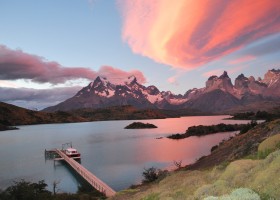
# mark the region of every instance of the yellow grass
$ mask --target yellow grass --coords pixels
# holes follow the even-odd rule
[[[280,134],[276,134],[278,135],[274,135],[268,138],[261,143],[258,148],[258,152],[264,152],[268,150],[275,150],[277,148],[277,144],[279,144],[280,142]]]
[[[268,195],[273,198],[280,199],[280,150],[277,150],[269,155],[268,157],[263,160],[252,160],[248,159],[244,160],[238,160],[231,163],[224,169],[222,169],[218,166],[211,170],[199,171],[183,171],[175,172],[158,183],[152,184],[150,186],[147,190],[133,194],[127,199],[140,200],[158,200],[156,199],[165,200],[192,200],[203,199],[209,197],[208,200],[212,199],[224,197],[228,195],[232,195],[232,192],[237,188],[247,188],[253,190],[259,195]],[[125,199],[120,195],[118,199]]]

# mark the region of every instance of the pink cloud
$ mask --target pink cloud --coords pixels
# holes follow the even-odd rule
[[[107,79],[113,83],[117,84],[119,83],[123,83],[123,79],[124,80],[131,76],[135,76],[137,79],[138,83],[142,83],[140,84],[146,83],[146,79],[142,72],[141,72],[138,70],[124,71],[117,68],[114,68],[110,66],[103,66],[99,69],[98,74],[100,74],[102,76],[106,77]]]
[[[203,76],[208,78],[209,77],[215,75],[222,74],[224,70],[222,69],[216,69],[214,70],[213,70],[206,72],[202,74]]]
[[[280,1],[274,0],[257,1],[255,0],[236,0],[232,1],[216,0],[182,0],[178,1],[124,0],[118,0],[123,18],[123,29],[122,36],[134,52],[149,57],[158,62],[176,67],[187,68],[194,68],[233,52],[256,40],[280,31]]]
[[[176,76],[171,76],[173,77],[169,77],[167,80],[167,82],[173,84],[178,85],[177,78]]]
[[[73,80],[82,78],[92,80],[99,76],[122,78],[127,77],[133,75],[138,78],[140,83],[144,83],[146,81],[145,77],[142,72],[138,70],[134,70],[127,72],[113,67],[107,66],[102,66],[98,71],[94,71],[88,68],[80,67],[65,67],[56,62],[46,61],[44,58],[26,53],[20,50],[13,50],[6,47],[7,46],[0,45],[0,79],[5,80],[10,80],[25,79],[30,80],[34,82],[41,83],[49,83],[53,84],[64,83],[69,80]]]
[[[229,61],[229,64],[233,65],[242,63],[254,60],[256,59],[256,57],[251,55],[246,55],[248,56],[245,56],[238,58],[234,60]]]

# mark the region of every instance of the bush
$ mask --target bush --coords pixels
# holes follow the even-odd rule
[[[211,152],[212,152],[218,148],[218,145],[216,145],[211,148]]]
[[[51,195],[51,192],[46,190],[47,184],[42,180],[37,183],[32,183],[22,180],[18,182],[14,182],[14,185],[11,186],[6,189],[1,195],[3,195],[1,199],[10,199],[23,200],[27,199],[29,200],[46,199],[50,199]]]
[[[142,176],[145,178],[141,181],[144,183],[147,183],[152,182],[156,180],[160,180],[164,178],[165,177],[166,177],[168,171],[166,170],[163,171],[159,169],[152,167],[147,169],[144,168],[144,173],[143,171]]]
[[[44,180],[39,181],[38,183],[34,183],[28,182],[24,180],[22,180],[18,182],[14,182],[14,184],[3,191],[0,190],[0,199],[3,200],[71,200],[84,200],[82,199],[91,200],[97,200],[105,199],[105,196],[101,193],[94,189],[88,188],[90,189],[83,189],[79,188],[80,191],[76,194],[68,194],[64,193],[56,194],[52,194],[50,191],[46,190],[47,186],[47,185]]]
[[[258,147],[258,159],[263,159],[265,158],[271,153],[277,149],[280,149],[280,134],[278,134],[273,136],[272,136],[264,140]]]
[[[264,151],[268,149],[274,150],[277,149],[278,144],[279,146],[280,140],[280,134],[278,134],[273,136],[272,136],[266,139],[259,145],[258,149],[259,153],[260,151]]]
[[[239,134],[243,134],[247,132],[251,129],[255,127],[257,124],[256,120],[252,120],[251,122],[243,126],[243,128],[241,129]]]
[[[230,181],[232,184],[237,182],[242,183],[242,177],[238,176],[239,175],[243,175],[247,173],[260,163],[260,161],[256,160],[239,160],[232,162],[228,165],[226,169],[221,176],[220,179],[225,180],[230,180]]]
[[[263,160],[260,161],[260,165],[257,166],[254,170],[253,176],[248,186],[253,189],[257,191],[260,195],[265,196],[265,194],[267,194],[273,199],[279,199],[280,195],[279,184],[279,180],[278,176],[280,167],[280,150],[274,152],[269,155]]]

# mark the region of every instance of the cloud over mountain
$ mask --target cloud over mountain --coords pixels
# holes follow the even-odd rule
[[[3,45],[0,45],[0,80],[10,80],[25,79],[30,80],[34,82],[41,83],[49,83],[53,84],[64,83],[69,80],[73,80],[82,78],[90,80],[94,79],[98,76],[105,76],[109,78],[111,77],[116,79],[121,78],[127,77],[133,75],[137,77],[140,82],[144,83],[146,80],[142,72],[138,70],[125,71],[109,66],[103,66],[97,71],[88,68],[80,67],[65,67],[56,62],[52,62],[48,61],[41,57],[34,55],[26,53],[20,50],[13,50]]]
[[[149,57],[157,61],[174,67],[193,68],[219,58],[235,51],[250,43],[280,31],[280,1],[272,0],[261,1],[251,0],[236,0],[232,1],[216,0],[191,0],[163,1],[137,0],[133,1],[127,0],[120,0],[119,3],[123,17],[123,38],[128,44],[132,48],[133,52]]]
[[[64,100],[71,97],[76,94],[77,90],[81,89],[81,87],[77,86],[73,87],[64,87],[49,89],[42,89],[20,88],[16,88],[0,87],[0,101],[11,103],[20,106],[27,108],[36,108],[41,109],[54,104],[55,103],[59,103]]]

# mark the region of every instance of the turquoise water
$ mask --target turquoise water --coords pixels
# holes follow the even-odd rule
[[[209,125],[221,123],[231,124],[240,123],[247,123],[247,121],[225,120],[228,116],[196,116],[194,117],[189,117],[149,120],[134,120],[154,124],[159,127],[156,129],[124,129],[124,127],[133,122],[128,120],[122,121],[109,121],[63,124],[55,124],[24,126],[19,126],[20,130],[6,131],[0,133],[0,188],[4,189],[15,181],[22,179],[30,181],[38,181],[44,179],[49,186],[50,191],[54,181],[59,181],[58,187],[60,192],[77,192],[77,186],[83,182],[64,162],[55,162],[51,160],[45,160],[44,153],[44,149],[61,148],[61,144],[68,142],[72,142],[74,147],[80,151],[82,156],[81,164],[98,177],[110,186],[117,191],[128,187],[133,184],[140,183],[142,179],[142,173],[144,168],[148,168],[153,166],[158,168],[171,169],[174,167],[173,162],[182,160],[184,165],[192,163],[201,156],[209,154],[211,147],[217,144],[221,141],[235,134],[236,133],[226,133],[216,134],[200,137],[191,137],[181,140],[155,139],[176,133],[184,133],[189,126],[198,125]]]

